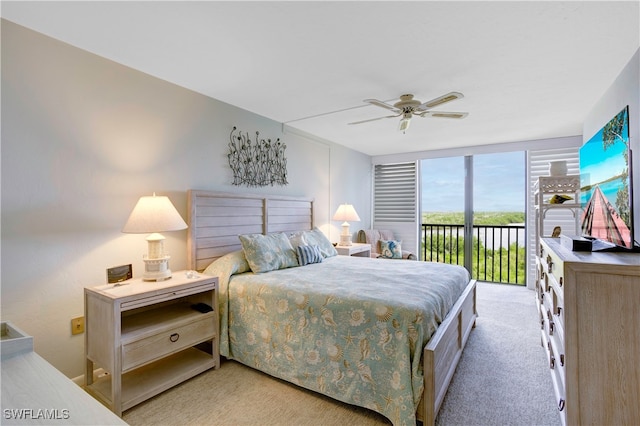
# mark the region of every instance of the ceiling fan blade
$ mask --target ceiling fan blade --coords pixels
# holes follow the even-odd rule
[[[452,112],[432,111],[426,111],[415,114],[421,117],[425,117],[427,116],[439,118],[444,118],[461,119],[466,117],[469,114],[465,112]]]
[[[360,124],[368,122],[375,121],[388,118],[393,118],[398,117],[403,114],[397,114],[399,115],[394,115],[381,117],[370,119],[354,122],[348,123],[349,125],[353,125]]]
[[[435,107],[446,103],[451,101],[463,98],[465,96],[461,93],[457,92],[451,92],[431,100],[423,103],[415,108],[415,111],[425,111]]]
[[[391,105],[381,101],[374,99],[366,99],[362,102],[366,102],[371,104],[377,106],[390,110],[397,113],[401,113],[401,111],[397,108]]]

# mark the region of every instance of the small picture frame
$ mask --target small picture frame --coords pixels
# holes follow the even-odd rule
[[[132,278],[132,263],[127,265],[123,265],[110,268],[107,269],[107,282],[110,284],[119,283],[128,280]]]

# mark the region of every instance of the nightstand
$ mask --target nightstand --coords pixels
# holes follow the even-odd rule
[[[218,368],[220,364],[218,333],[218,277],[188,274],[184,271],[177,271],[169,280],[158,282],[149,282],[134,278],[119,285],[105,285],[85,289],[85,358],[86,362],[85,381],[86,389],[121,417],[123,411],[210,368]],[[205,312],[194,309],[195,304],[204,304],[212,307],[213,311]],[[94,380],[94,365],[102,368],[106,372]]]
[[[339,255],[351,256],[366,257],[371,257],[371,245],[362,243],[352,243],[352,246],[344,246],[338,245],[335,247]]]

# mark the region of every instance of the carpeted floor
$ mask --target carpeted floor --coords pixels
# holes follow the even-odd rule
[[[559,425],[560,421],[552,394],[552,386],[544,353],[540,345],[540,335],[533,293],[525,288],[498,284],[478,283],[478,317],[476,329],[472,332],[437,419],[437,425]],[[225,361],[219,370],[206,372],[125,412],[123,418],[130,425],[316,425],[389,425],[389,421],[377,413],[342,403],[273,378],[232,361]]]

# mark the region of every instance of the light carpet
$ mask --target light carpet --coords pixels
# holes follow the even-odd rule
[[[477,298],[479,317],[468,341],[437,419],[437,425],[560,425],[560,420],[555,406],[551,381],[543,349],[540,345],[540,333],[533,292],[522,287],[478,282]],[[390,421],[375,412],[345,404],[276,379],[232,361],[225,361],[219,370],[210,370],[125,412],[123,418],[130,425],[336,425],[389,425]]]

